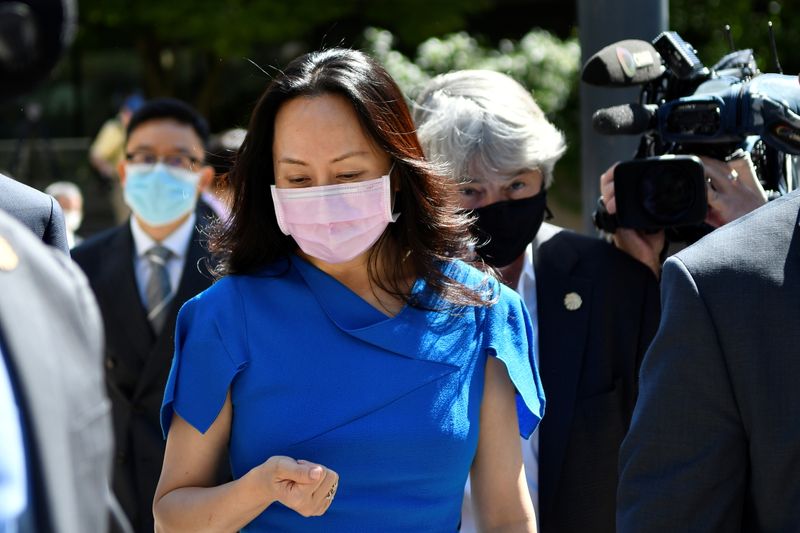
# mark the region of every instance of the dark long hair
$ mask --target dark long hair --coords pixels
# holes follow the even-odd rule
[[[486,305],[490,301],[484,290],[467,287],[449,277],[442,269],[444,262],[467,256],[471,239],[468,220],[452,200],[452,181],[436,173],[425,160],[411,116],[401,91],[383,67],[360,51],[334,48],[301,56],[290,63],[268,86],[253,111],[247,133],[229,176],[234,195],[231,219],[212,234],[210,243],[217,260],[216,275],[249,273],[279,259],[289,257],[299,246],[279,229],[269,188],[275,181],[272,154],[275,118],[282,104],[297,97],[333,94],[345,97],[354,108],[366,132],[394,161],[393,175],[401,184],[395,200],[395,209],[401,212],[399,219],[391,224],[373,247],[368,260],[368,275],[374,284],[414,305],[403,282],[409,273],[421,277],[445,301],[455,305]],[[383,270],[377,268],[381,253]]]

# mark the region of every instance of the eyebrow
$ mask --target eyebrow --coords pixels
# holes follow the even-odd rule
[[[156,147],[146,144],[141,144],[131,148],[132,149],[127,151],[133,153],[131,152],[145,151],[154,152],[156,151]],[[168,152],[172,154],[177,153],[182,153],[191,156],[193,155],[191,149],[184,147],[176,147],[175,150]]]
[[[477,176],[473,178],[467,177],[462,183],[473,183],[480,184],[492,182],[500,182],[505,183],[516,179],[521,175],[531,172],[537,171],[543,175],[543,173],[537,168],[532,169],[525,168],[497,177],[498,178],[492,177],[488,178],[482,175]]]
[[[368,154],[368,152],[366,151],[360,150],[362,151],[354,151],[346,153],[333,159],[331,162],[335,163],[355,156],[364,155]]]
[[[331,160],[332,163],[340,162],[346,159],[357,156],[369,154],[366,150],[361,150],[357,151],[348,152],[339,156],[338,156]],[[308,166],[308,163],[302,160],[297,159],[289,157],[283,157],[278,160],[279,163],[293,164],[294,165]]]

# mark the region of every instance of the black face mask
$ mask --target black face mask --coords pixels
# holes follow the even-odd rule
[[[546,203],[546,192],[544,188],[540,193],[525,199],[500,202],[474,210],[477,219],[474,226],[474,232],[479,241],[479,246],[476,250],[486,263],[499,268],[510,264],[524,253],[526,247],[533,240],[543,221],[547,210]]]

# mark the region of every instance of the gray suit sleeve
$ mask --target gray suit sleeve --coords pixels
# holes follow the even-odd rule
[[[69,256],[69,247],[67,241],[65,225],[62,209],[58,203],[53,197],[49,197],[51,204],[51,209],[49,218],[45,226],[44,234],[42,239],[44,243],[59,249]]]
[[[640,374],[640,391],[630,430],[622,445],[620,457],[620,483],[618,491],[617,530],[622,533],[691,531],[695,532],[738,531],[740,527],[746,479],[747,446],[725,356],[720,347],[717,327],[689,270],[678,258],[672,258],[665,264],[662,281],[663,312],[658,332],[644,359]]]

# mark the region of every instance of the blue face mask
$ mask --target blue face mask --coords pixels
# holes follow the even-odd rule
[[[199,173],[179,168],[171,168],[159,162],[155,165],[127,164],[124,191],[124,199],[135,215],[148,225],[155,226],[162,226],[172,223],[194,210],[197,199],[197,188],[200,178]]]

